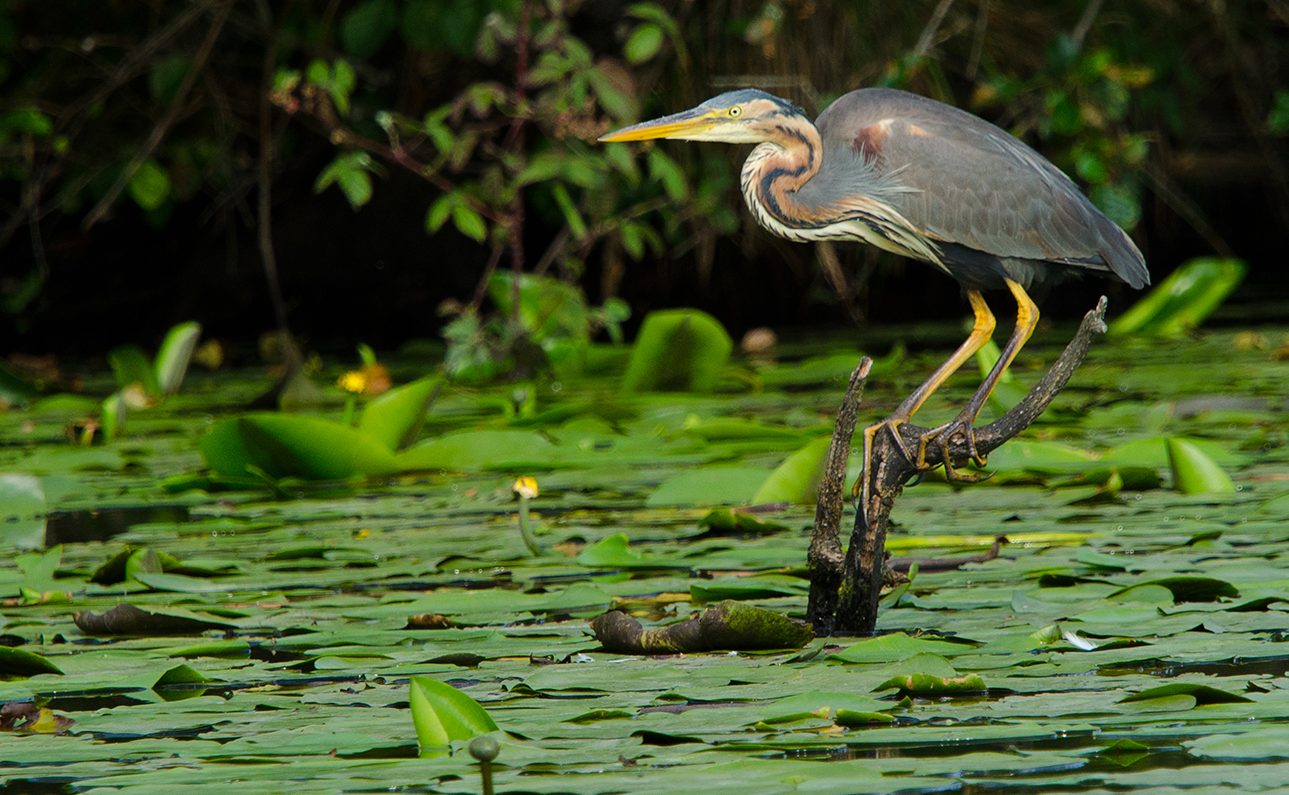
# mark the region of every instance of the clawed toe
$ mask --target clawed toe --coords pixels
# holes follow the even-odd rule
[[[984,467],[988,458],[977,449],[973,428],[969,420],[960,417],[948,423],[932,430],[922,436],[919,441],[918,455],[915,465],[921,470],[931,468],[926,459],[926,453],[929,446],[934,443],[940,450],[946,477],[950,482],[969,483],[976,483],[988,478],[989,474],[968,473],[958,468],[964,461],[970,461],[977,466]],[[950,445],[958,440],[965,444],[967,451],[966,457],[955,457],[951,454]]]
[[[987,464],[987,457],[978,451],[971,421],[960,415],[949,423],[928,431],[920,437],[916,453],[908,448],[899,429],[908,419],[896,417],[886,419],[867,427],[864,432],[863,468],[852,489],[852,499],[857,500],[862,515],[868,503],[872,486],[874,441],[877,435],[884,430],[888,431],[897,448],[915,471],[913,483],[919,482],[927,472],[935,468],[927,459],[927,450],[934,444],[940,451],[946,477],[950,482],[968,484],[975,483],[988,479],[993,474],[971,472],[959,468],[968,460],[981,468]],[[954,443],[966,446],[966,456],[953,457],[950,449]]]

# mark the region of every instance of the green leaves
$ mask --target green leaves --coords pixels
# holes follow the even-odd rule
[[[663,31],[659,26],[651,23],[643,23],[634,29],[625,43],[623,52],[628,62],[634,64],[641,64],[651,59],[660,51],[665,39]]]
[[[363,0],[348,11],[341,20],[339,29],[341,41],[345,51],[360,58],[369,58],[376,54],[396,28],[398,23],[398,3],[394,0]]]
[[[315,192],[320,193],[333,184],[340,188],[353,209],[357,210],[370,201],[373,189],[370,175],[376,172],[376,167],[368,153],[361,151],[350,151],[339,154],[319,175],[314,186]]]
[[[201,325],[195,322],[185,322],[172,327],[167,333],[156,355],[154,365],[156,388],[161,395],[173,395],[178,393],[201,334]]]
[[[47,507],[44,491],[38,478],[25,474],[0,472],[0,546],[19,549],[39,549],[44,547],[45,540]]]
[[[811,441],[792,454],[769,475],[752,497],[752,502],[758,504],[785,502],[802,504],[813,503],[824,466],[831,440],[830,437],[822,437]]]
[[[311,479],[344,479],[356,476],[376,476],[388,474],[398,470],[393,453],[378,440],[356,429],[317,417],[270,414],[254,414],[217,422],[200,442],[200,449],[207,463],[217,474],[231,478],[244,477],[254,472],[262,472],[273,478],[293,476]]]
[[[728,360],[733,348],[732,340],[717,320],[698,310],[680,309],[651,312],[644,320],[632,351],[630,362],[622,381],[622,389],[629,392],[650,391],[685,391],[708,392],[714,390],[722,370]]]
[[[873,690],[897,689],[901,694],[910,695],[933,696],[982,693],[987,689],[981,676],[975,673],[961,674],[943,658],[931,653],[918,653],[896,664],[897,673],[877,685]]]
[[[391,389],[371,399],[364,408],[358,422],[358,430],[373,438],[392,451],[397,451],[411,444],[419,431],[433,397],[442,384],[442,379],[436,376],[430,376]]]
[[[962,654],[972,651],[976,645],[972,643],[954,642],[925,638],[915,638],[902,633],[893,633],[861,641],[832,654],[829,658],[850,663],[864,663],[897,662],[919,654],[947,655]]]
[[[1235,485],[1221,467],[1194,444],[1183,439],[1171,438],[1167,440],[1168,457],[1175,489],[1185,494],[1227,494],[1236,492]]]
[[[437,233],[444,225],[450,218],[458,232],[478,243],[484,242],[487,236],[488,228],[486,222],[462,191],[450,191],[442,195],[430,205],[426,218],[426,229],[430,234]]]
[[[496,723],[478,703],[456,688],[426,676],[412,676],[409,683],[409,701],[421,757],[438,756],[446,753],[453,741],[464,741],[498,730]]]
[[[326,92],[341,115],[348,115],[350,105],[350,95],[356,86],[357,80],[353,67],[342,58],[330,63],[320,60],[311,61],[304,74],[308,81]]]
[[[1183,264],[1122,315],[1109,325],[1109,334],[1113,336],[1143,335],[1165,337],[1179,336],[1199,326],[1243,280],[1248,265],[1239,259],[1197,258]]]
[[[42,674],[49,674],[62,675],[62,671],[58,667],[41,655],[19,648],[0,646],[0,678],[36,676]]]
[[[150,158],[141,164],[130,179],[127,188],[129,194],[139,207],[146,211],[153,211],[162,207],[171,195],[171,179],[169,174],[157,160]]]
[[[1253,699],[1242,695],[1227,692],[1208,685],[1178,682],[1154,687],[1121,698],[1119,703],[1136,703],[1179,696],[1190,697],[1192,706],[1212,704],[1253,703]]]

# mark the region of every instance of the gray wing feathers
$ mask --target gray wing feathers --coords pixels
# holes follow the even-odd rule
[[[816,123],[825,146],[824,170],[828,172],[828,157],[845,158],[859,152],[872,162],[885,183],[883,198],[932,238],[959,244],[1001,258],[1039,260],[1112,272],[1135,288],[1150,283],[1142,256],[1129,237],[1086,199],[1075,184],[1064,174],[1035,151],[997,127],[964,111],[913,94],[885,89],[866,89],[843,96],[820,116]]]

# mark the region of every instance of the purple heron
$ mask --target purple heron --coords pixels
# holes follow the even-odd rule
[[[947,440],[961,433],[976,463],[985,464],[975,448],[972,426],[997,383],[1035,329],[1040,313],[1027,291],[1082,272],[1106,276],[1140,289],[1151,281],[1142,255],[1128,235],[1094,206],[1069,177],[1033,149],[1000,128],[963,110],[915,94],[889,89],[862,89],[843,95],[812,123],[799,107],[761,90],[745,89],[724,93],[689,110],[627,127],[599,138],[603,143],[664,139],[756,144],[741,171],[744,201],[759,224],[774,234],[798,242],[851,239],[930,264],[960,282],[976,318],[970,336],[886,419],[865,430],[864,463],[868,469],[875,433],[905,423],[941,385],[991,338],[996,321],[981,291],[1008,289],[1018,305],[1015,328],[995,365],[955,419],[925,434],[915,455],[893,434],[902,451],[920,469],[925,469],[927,444],[943,445],[949,477],[956,476],[947,458]]]

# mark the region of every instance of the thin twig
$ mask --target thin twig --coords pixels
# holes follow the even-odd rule
[[[955,0],[940,0],[923,30],[913,50],[912,54],[915,58],[919,59],[926,55],[930,49],[934,38],[944,18]]]
[[[88,123],[99,118],[92,111],[101,107],[114,92],[146,69],[150,64],[152,57],[204,15],[208,9],[207,3],[194,3],[138,46],[126,52],[122,60],[97,87],[92,93],[67,107],[56,118],[55,133],[69,141],[68,151],[79,151],[77,144],[79,134]],[[22,205],[0,226],[0,248],[5,245],[23,222],[39,223],[45,213],[40,209],[40,200],[47,184],[59,174],[61,170],[46,162],[29,181],[30,188],[24,192]],[[72,186],[66,195],[77,195],[79,186]],[[89,182],[88,174],[82,181]]]
[[[979,0],[974,32],[972,48],[965,72],[966,77],[973,82],[976,78],[983,52],[992,0]]]
[[[1080,50],[1104,3],[1104,0],[1090,0],[1077,24],[1070,35],[1076,51]]]
[[[488,284],[499,263],[504,247],[495,241],[491,246],[490,255],[467,310],[472,313],[477,313],[481,307],[487,293]]]
[[[1171,180],[1166,172],[1147,162],[1142,171],[1154,195],[1183,219],[1219,255],[1227,258],[1236,256],[1234,251],[1221,235],[1205,218],[1201,209]]]
[[[258,244],[278,330],[284,338],[289,338],[287,315],[272,238],[272,166],[274,142],[272,127],[272,105],[270,94],[276,62],[279,29],[272,17],[272,11],[267,2],[261,0],[258,5],[263,18],[268,27],[269,40],[263,57],[259,112],[259,146],[257,200],[258,231]]]
[[[209,57],[233,6],[231,0],[218,0],[218,10],[203,42],[195,54],[191,65],[177,89],[169,107],[155,125],[143,145],[121,172],[116,181],[84,219],[82,227],[87,230],[104,218],[139,169],[158,147],[179,116],[187,96]]]

